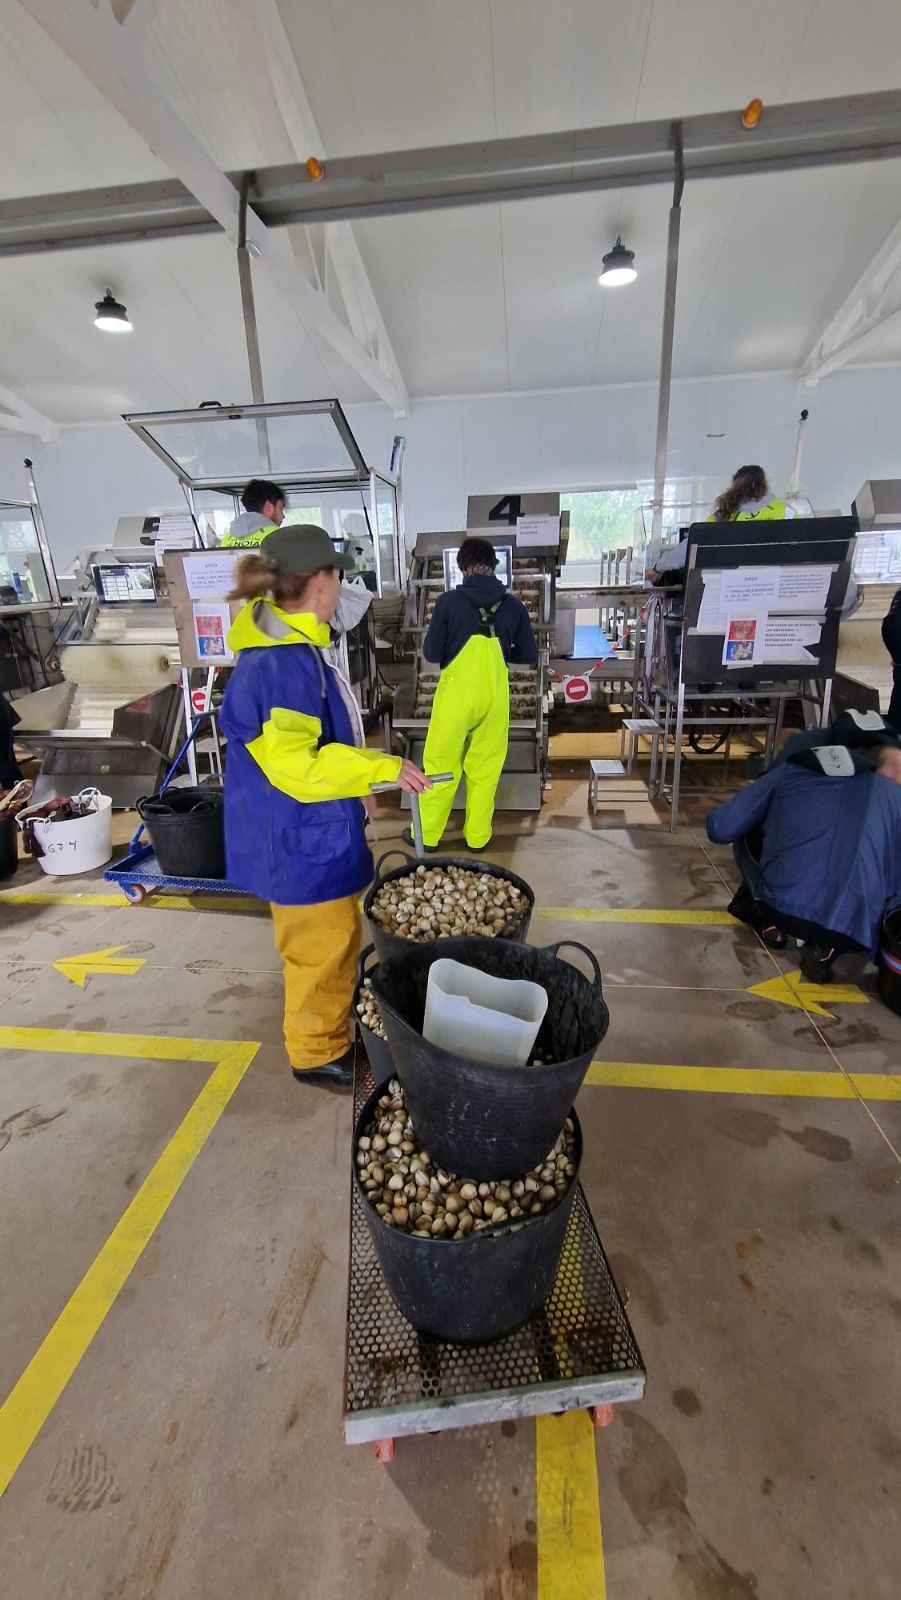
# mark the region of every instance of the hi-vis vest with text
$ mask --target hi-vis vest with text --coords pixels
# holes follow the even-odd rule
[[[276,532],[277,524],[272,523],[241,537],[233,537],[230,533],[223,536],[219,548],[251,549],[259,547],[271,533]]]

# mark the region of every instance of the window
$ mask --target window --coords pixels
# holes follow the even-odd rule
[[[560,512],[569,512],[570,531],[567,562],[596,561],[606,551],[632,547],[636,542],[636,515],[642,500],[640,488],[634,486],[560,494]]]

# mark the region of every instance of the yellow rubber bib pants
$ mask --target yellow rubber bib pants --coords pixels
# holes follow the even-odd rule
[[[308,906],[271,904],[276,946],[284,962],[285,998],[284,1038],[288,1057],[294,1070],[321,1066],[339,1059],[352,1043],[351,1006],[360,944],[361,922],[357,895]]]
[[[436,786],[419,797],[424,844],[437,846],[446,827],[461,774],[466,777],[465,840],[472,849],[486,845],[491,838],[495,793],[507,752],[509,732],[509,675],[498,638],[478,635],[471,637],[441,674],[435,696],[423,758],[424,770],[428,775],[452,771],[455,782]]]

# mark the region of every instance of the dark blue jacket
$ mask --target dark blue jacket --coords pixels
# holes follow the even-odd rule
[[[901,588],[895,592],[889,611],[883,621],[881,631],[884,644],[895,665],[901,665]]]
[[[877,952],[885,902],[901,891],[901,785],[870,770],[846,777],[820,775],[790,762],[772,769],[712,811],[707,820],[707,835],[717,843],[735,842],[760,825],[763,829],[762,876],[754,896],[773,910],[844,935],[872,953]]]
[[[231,882],[267,901],[282,905],[313,905],[359,893],[372,879],[373,862],[364,833],[365,813],[360,801],[374,783],[395,780],[401,758],[359,747],[345,688],[324,652],[329,642],[329,628],[308,614],[286,614],[267,601],[243,608],[227,637],[238,658],[223,699],[220,721],[228,741],[225,781],[225,833],[227,873]]]
[[[423,646],[423,653],[427,661],[438,664],[443,668],[450,664],[473,635],[489,636],[489,626],[481,623],[480,608],[488,612],[500,602],[499,609],[489,618],[508,665],[535,665],[538,660],[538,648],[526,609],[520,600],[507,592],[499,580],[490,575],[472,574],[465,578],[458,588],[441,595],[436,604]]]

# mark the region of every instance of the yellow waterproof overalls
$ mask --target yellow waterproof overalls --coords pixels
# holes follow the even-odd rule
[[[489,632],[471,636],[449,665],[442,670],[434,700],[422,764],[427,775],[452,771],[455,782],[436,786],[419,797],[424,844],[436,847],[446,827],[461,774],[466,778],[464,837],[470,848],[482,848],[491,838],[495,793],[507,753],[509,733],[509,673],[491,618],[498,605],[482,615],[482,624]]]

